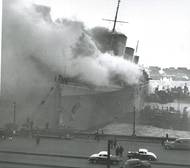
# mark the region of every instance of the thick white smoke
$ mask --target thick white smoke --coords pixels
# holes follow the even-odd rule
[[[108,86],[113,84],[117,84],[118,79],[126,84],[133,84],[138,82],[141,72],[137,66],[119,57],[117,57],[103,51],[104,53],[100,52],[107,47],[103,46],[104,42],[98,46],[94,39],[92,31],[86,29],[82,22],[65,19],[60,19],[54,22],[51,20],[50,13],[50,9],[46,7],[33,5],[30,0],[3,0],[3,18],[2,51],[2,90],[5,94],[10,102],[16,102],[17,119],[23,122],[28,116],[36,115],[40,116],[40,111],[38,106],[51,87],[55,85],[54,76],[60,74],[67,77],[75,78],[81,81],[98,86]],[[6,114],[9,119],[9,113],[10,109],[8,109]],[[98,33],[99,29],[95,32]],[[1,119],[5,122],[4,118]]]
[[[37,7],[31,4],[27,3],[27,5],[20,1],[11,1],[9,0],[5,2],[4,7],[6,11],[6,15],[4,23],[4,37],[6,42],[6,46],[9,51],[12,52],[12,57],[16,57],[14,61],[25,60],[24,64],[41,64],[37,67],[41,69],[43,65],[52,72],[73,77],[77,77],[82,80],[97,85],[109,85],[111,81],[110,80],[114,74],[120,75],[125,82],[131,84],[138,82],[140,72],[137,66],[121,58],[113,56],[107,53],[103,54],[97,48],[92,38],[81,22],[62,19],[56,22],[52,22],[47,11],[45,14],[44,10],[39,11]],[[36,69],[29,75],[34,75],[33,73],[37,73]]]

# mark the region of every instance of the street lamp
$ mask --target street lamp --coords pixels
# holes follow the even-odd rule
[[[107,151],[108,149],[107,162],[107,168],[110,168],[110,148],[111,140],[108,140],[108,144],[107,149],[108,147]]]
[[[13,123],[16,124],[16,102],[13,102]]]
[[[136,122],[136,111],[134,106],[133,119],[133,131],[132,136],[136,136],[136,134],[135,129],[137,128],[135,128],[136,124],[135,120]]]

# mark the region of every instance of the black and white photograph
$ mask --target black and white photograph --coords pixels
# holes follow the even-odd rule
[[[190,0],[185,0],[0,0],[1,31],[0,40],[1,49],[0,68],[0,168],[190,168],[190,22]]]

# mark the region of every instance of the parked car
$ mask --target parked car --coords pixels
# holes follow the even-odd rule
[[[151,164],[147,161],[143,161],[139,159],[131,159],[127,160],[124,164],[125,165],[121,167],[125,168],[151,168]]]
[[[186,150],[190,150],[190,138],[179,138],[173,141],[165,141],[164,144],[164,148],[167,149],[177,149]]]
[[[134,158],[136,158],[142,160],[148,160],[153,161],[158,160],[157,156],[153,153],[148,151],[147,149],[139,149],[139,151],[134,151],[136,152],[132,151],[129,151],[127,155],[129,159]]]
[[[107,163],[108,153],[107,151],[102,151],[96,154],[92,154],[89,158],[89,162],[92,163]],[[110,163],[113,164],[117,164],[121,161],[120,160],[117,156],[113,155],[110,154]]]

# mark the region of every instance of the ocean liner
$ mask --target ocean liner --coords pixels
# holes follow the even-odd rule
[[[149,80],[147,72],[139,66],[142,76],[138,80],[137,84],[130,84],[122,81],[122,79],[115,79],[113,85],[106,86],[102,86],[90,85],[76,79],[71,78],[58,75],[55,80],[56,84],[55,89],[55,93],[58,95],[55,95],[55,106],[57,113],[55,113],[54,120],[49,120],[52,125],[65,128],[69,128],[82,130],[91,129],[96,129],[106,125],[110,123],[117,122],[122,122],[131,123],[133,120],[133,114],[134,110],[139,111],[142,109],[144,103],[144,99],[148,92],[148,80]],[[132,48],[126,46],[127,38],[124,34],[116,32],[115,29],[117,21],[117,15],[118,13],[120,0],[119,0],[116,12],[115,19],[113,20],[114,24],[112,32],[100,34],[96,35],[96,28],[94,31],[94,38],[99,47],[101,52],[111,52],[117,57],[122,57],[131,62],[137,65],[140,57],[134,54],[135,50]]]
[[[114,21],[114,27],[112,32],[98,34],[95,28],[92,32],[92,36],[99,50],[103,53],[109,52],[116,57],[120,57],[132,63],[129,64],[136,64],[141,75],[138,79],[138,82],[132,83],[122,79],[122,76],[116,74],[112,78],[113,82],[109,85],[98,85],[86,82],[76,77],[72,77],[67,75],[54,73],[48,74],[46,68],[41,68],[43,64],[41,64],[42,60],[38,60],[35,56],[30,56],[30,59],[35,63],[35,67],[40,69],[40,73],[43,72],[43,76],[56,76],[54,82],[47,79],[43,84],[39,78],[31,84],[22,78],[27,77],[35,78],[34,74],[30,74],[28,68],[31,66],[22,68],[21,73],[25,70],[29,72],[27,76],[19,76],[17,79],[8,77],[11,73],[15,74],[15,70],[8,74],[7,66],[10,68],[10,59],[8,50],[6,50],[6,25],[2,25],[5,32],[3,35],[3,54],[2,63],[3,61],[2,70],[2,96],[5,96],[10,102],[14,102],[14,109],[11,109],[11,103],[7,103],[9,110],[2,109],[7,114],[10,109],[17,113],[16,119],[14,118],[14,122],[21,123],[27,118],[34,121],[34,125],[40,127],[44,127],[47,122],[51,128],[69,128],[83,130],[98,128],[113,122],[124,122],[129,123],[131,122],[134,110],[138,111],[142,108],[148,88],[148,75],[144,69],[137,65],[139,57],[133,53],[136,51],[132,48],[126,46],[127,36],[121,33],[116,32],[115,28],[117,21],[117,16],[120,0],[118,4]],[[41,12],[45,13],[45,19],[48,22],[52,20],[48,17],[50,8],[39,6],[34,8]],[[39,88],[29,92],[27,86],[33,86],[35,82],[39,83],[38,87]],[[13,95],[14,92],[10,92],[13,82],[17,86],[15,92],[18,94]],[[46,84],[45,82],[52,83],[49,91],[43,88]],[[19,97],[22,93],[27,92],[24,96]],[[19,92],[21,88],[23,90]]]

